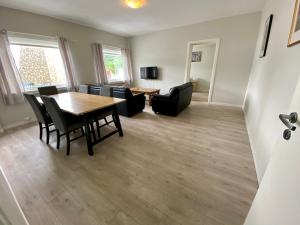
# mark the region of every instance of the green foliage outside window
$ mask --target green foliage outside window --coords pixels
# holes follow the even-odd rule
[[[109,54],[105,53],[107,54],[104,54],[104,60],[106,71],[110,74],[108,75],[113,76],[117,74],[120,69],[122,69],[122,59],[120,55]]]

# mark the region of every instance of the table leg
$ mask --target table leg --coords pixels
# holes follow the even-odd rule
[[[94,154],[93,149],[92,143],[91,140],[91,135],[89,125],[89,119],[86,115],[85,120],[85,132],[87,144],[88,150],[88,154],[92,156]]]
[[[149,106],[152,106],[152,99],[153,95],[151,94],[149,94]]]
[[[113,118],[115,125],[118,130],[119,134],[119,136],[123,136],[123,132],[119,117],[118,111],[117,110],[115,105],[113,108]]]

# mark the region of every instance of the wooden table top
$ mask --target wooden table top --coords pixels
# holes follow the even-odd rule
[[[156,93],[160,92],[160,89],[145,88],[139,87],[134,87],[129,89],[133,92],[139,92],[137,93],[143,92],[147,94]]]
[[[56,101],[61,109],[72,114],[77,115],[81,115],[111,106],[115,105],[122,102],[127,101],[124,99],[117,98],[95,95],[87,94],[76,92],[66,92],[68,93],[63,93],[55,95],[51,95],[50,97],[53,97]],[[43,103],[41,98],[39,97],[37,98],[40,103]]]

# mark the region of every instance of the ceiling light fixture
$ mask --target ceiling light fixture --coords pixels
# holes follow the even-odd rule
[[[125,4],[129,7],[135,9],[136,9],[140,8],[144,6],[146,2],[145,0],[125,0]]]

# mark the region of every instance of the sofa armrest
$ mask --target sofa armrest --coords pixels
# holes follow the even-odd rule
[[[135,98],[139,98],[144,97],[145,93],[137,93],[139,94],[134,94],[133,97]]]
[[[145,94],[143,93],[138,93],[140,94],[136,94],[132,96],[132,98],[127,99],[130,101],[136,102],[140,102],[145,101]]]
[[[151,99],[165,100],[170,100],[171,99],[171,95],[169,94],[162,95],[158,94],[153,95],[153,98]]]

